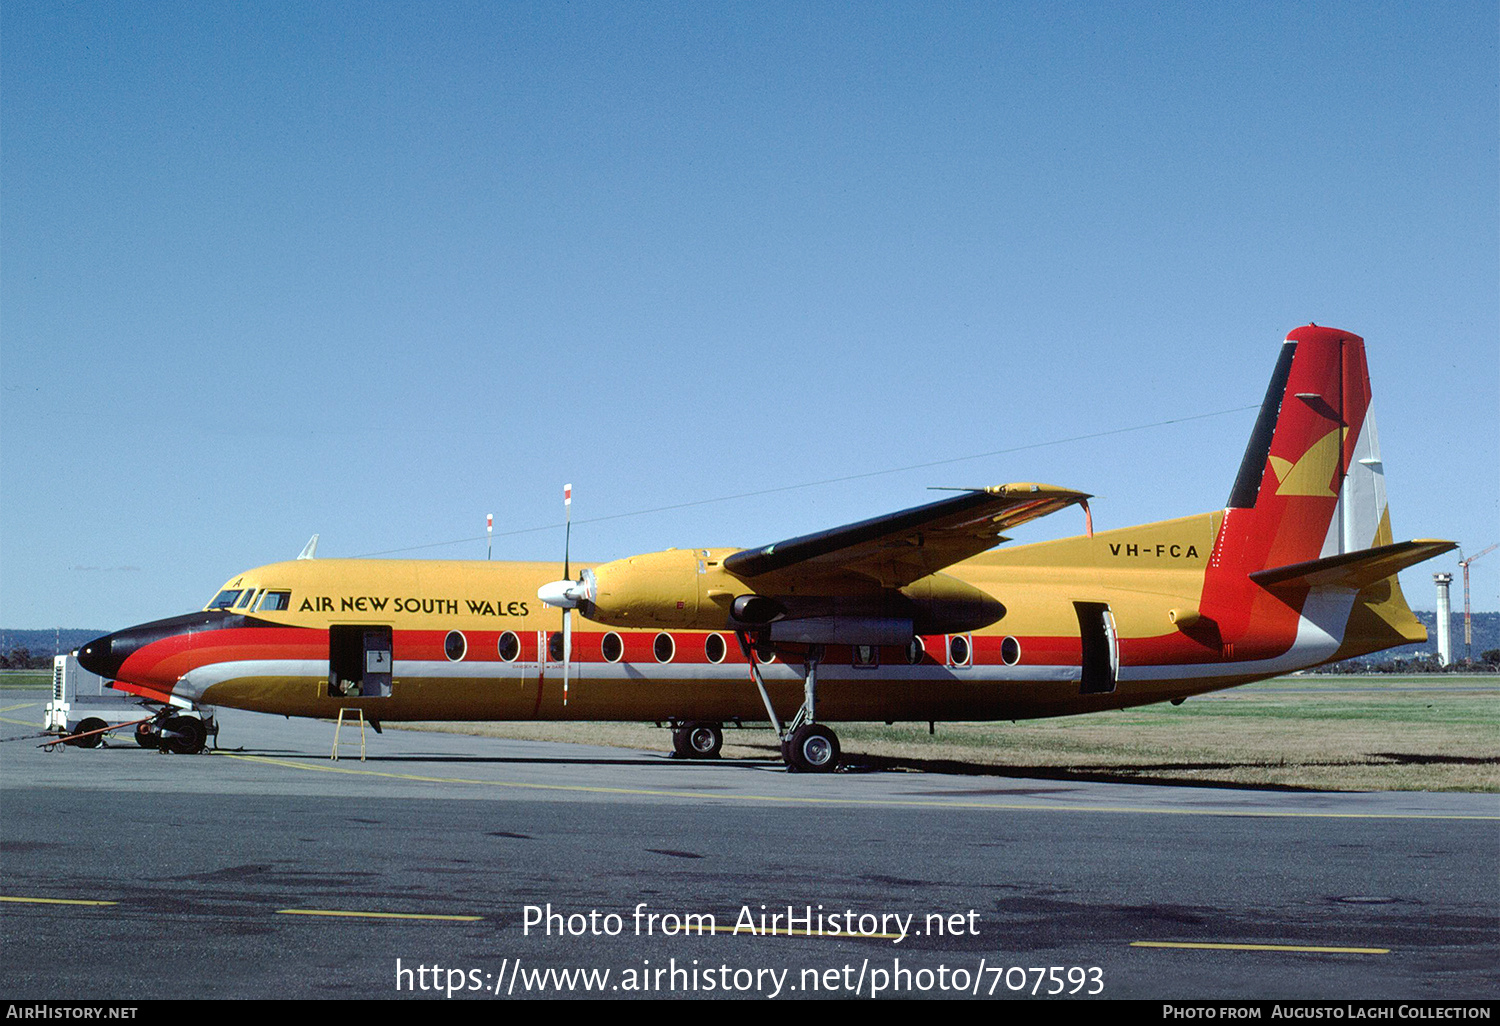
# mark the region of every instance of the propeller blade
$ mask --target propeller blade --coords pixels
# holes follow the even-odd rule
[[[569,556],[570,552],[571,518],[571,497],[572,487],[571,483],[566,483],[564,491],[565,515],[565,542],[564,565],[564,579],[571,579]]]
[[[571,655],[571,608],[564,608],[563,613],[563,704],[564,708],[568,705]]]
[[[578,603],[580,589],[569,587],[565,596],[569,603],[563,606],[563,707],[568,705],[571,655],[571,611]],[[570,556],[572,483],[566,483],[564,489],[565,527],[564,578],[571,586]]]

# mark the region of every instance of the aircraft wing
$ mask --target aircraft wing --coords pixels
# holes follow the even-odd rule
[[[761,589],[813,584],[851,575],[866,578],[886,588],[899,588],[1001,543],[1005,530],[1088,499],[1088,494],[1045,484],[1016,483],[971,490],[935,502],[840,527],[733,553],[721,564],[727,572]]]

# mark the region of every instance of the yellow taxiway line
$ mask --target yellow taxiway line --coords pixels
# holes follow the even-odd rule
[[[1219,950],[1354,954],[1389,954],[1391,949],[1377,948],[1264,944],[1189,942],[1167,942],[1138,941],[1130,943],[1132,947]]]
[[[1344,819],[1361,820],[1500,820],[1500,815],[1420,813],[1357,813],[1291,810],[1130,807],[1059,803],[1044,805],[1011,803],[880,798],[741,794],[579,785],[550,784],[396,773],[216,751],[217,756],[310,772],[322,772],[438,784],[461,784],[519,790],[544,791],[775,804],[873,807],[946,808],[1004,811],[1111,813],[1262,818]]]
[[[481,921],[484,917],[473,915],[457,915],[358,911],[344,910],[309,909],[281,909],[276,914],[329,917],[416,920],[431,920],[469,922]]]
[[[1390,949],[1378,948],[1271,944],[1135,941],[1129,946],[1144,948],[1355,954],[1390,954]],[[326,909],[281,909],[275,914],[319,917],[462,922],[481,922],[484,917],[476,915],[386,912]],[[833,937],[837,939],[900,940],[902,935],[886,933],[843,933],[835,935],[787,928],[776,928],[742,931],[733,926],[702,927],[698,932],[735,935],[743,931],[757,936]],[[114,906],[116,901],[32,897],[0,895],[0,902],[88,906]]]

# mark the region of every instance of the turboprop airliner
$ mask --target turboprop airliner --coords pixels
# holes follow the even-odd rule
[[[789,769],[829,772],[842,756],[832,723],[855,721],[994,721],[1078,714],[1185,698],[1427,638],[1402,596],[1396,572],[1455,547],[1445,540],[1393,542],[1362,338],[1310,324],[1287,335],[1225,508],[1176,519],[1038,543],[1000,547],[1007,533],[1038,517],[1081,505],[1088,526],[1087,493],[1045,484],[1015,483],[961,492],[928,504],[772,544],[681,548],[578,567],[548,563],[299,558],[238,573],[198,612],[128,628],[92,641],[78,652],[82,666],[163,707],[137,739],[187,752],[204,746],[203,726],[183,709],[221,707],[329,719],[354,708],[367,720],[551,720],[668,722],[679,757],[717,756],[724,722],[767,722],[776,731]]]

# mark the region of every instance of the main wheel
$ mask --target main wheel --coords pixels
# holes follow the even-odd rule
[[[796,729],[784,746],[784,757],[790,770],[805,772],[832,772],[837,768],[840,758],[840,747],[835,733],[829,728],[821,724],[807,724]]]
[[[179,754],[194,754],[204,749],[207,735],[205,727],[200,719],[190,716],[172,716],[167,719],[162,727],[159,744],[162,749]]]
[[[74,732],[80,734],[101,730],[109,725],[103,720],[95,717],[90,717],[81,721]],[[102,743],[103,734],[92,734],[92,736],[80,738],[67,742],[72,746],[89,749],[97,747]]]
[[[706,759],[717,758],[720,753],[723,742],[723,733],[719,724],[708,722],[690,722],[674,729],[673,734],[674,755],[679,758],[690,759]]]

